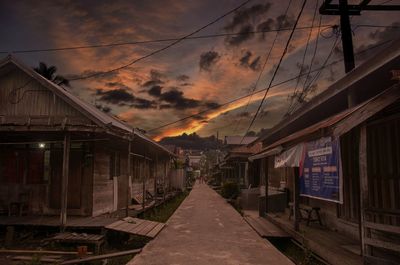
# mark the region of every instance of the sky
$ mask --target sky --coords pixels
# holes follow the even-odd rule
[[[200,28],[243,3],[237,0],[192,0],[80,1],[66,0],[44,1],[10,1],[0,0],[0,44],[1,58],[12,52],[27,65],[34,67],[41,62],[57,66],[57,73],[71,79],[96,74],[91,78],[73,81],[67,89],[77,96],[118,117],[135,127],[147,131],[148,135],[159,141],[163,137],[195,132],[202,136],[217,135],[244,135],[265,93],[261,92],[229,104],[225,103],[268,87],[290,34],[290,30],[233,35],[240,32],[261,31],[293,27],[303,2],[299,0],[263,1],[252,0],[238,10],[199,32],[193,36],[222,34],[226,36],[190,39],[185,40],[159,53],[117,71],[108,72],[174,42],[168,41],[114,46],[98,48],[19,53],[15,51],[120,43],[180,38]],[[338,17],[313,15],[323,1],[308,0],[296,28],[304,28],[295,30],[284,57],[251,130],[255,132],[272,127],[305,102],[345,75],[342,61],[327,67],[316,77],[317,72],[312,72],[306,80],[308,70],[318,68],[342,58],[340,34],[331,26],[340,24]],[[400,17],[398,11],[366,12],[351,18],[355,54],[367,49],[367,52],[355,57],[357,67],[386,46],[370,49],[375,45],[400,36]],[[188,116],[192,117],[165,127],[160,127]],[[387,3],[383,0],[374,0],[371,4]],[[289,79],[293,80],[277,86],[273,85]],[[299,79],[294,78],[301,73],[305,75]],[[399,0],[387,4],[400,4]]]

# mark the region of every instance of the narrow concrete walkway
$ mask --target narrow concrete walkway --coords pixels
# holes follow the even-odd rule
[[[127,264],[142,265],[153,265],[157,264],[170,265],[195,265],[228,264],[232,265],[257,264],[294,264],[268,242],[261,238],[257,234],[229,204],[214,191],[205,184],[197,184],[185,200],[169,220],[166,227],[158,237],[145,246],[142,252]]]

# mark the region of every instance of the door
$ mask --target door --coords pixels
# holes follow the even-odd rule
[[[70,154],[69,172],[68,185],[68,193],[67,197],[68,201],[68,209],[80,209],[82,201],[82,192],[81,192],[83,172],[83,160],[84,162],[83,153],[81,150],[75,150],[71,149]],[[55,209],[61,209],[61,190],[62,168],[63,154],[62,149],[56,149],[51,151],[50,157],[51,165],[50,193],[50,200],[49,204],[50,208]]]

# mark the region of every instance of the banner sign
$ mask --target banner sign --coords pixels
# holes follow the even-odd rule
[[[286,151],[283,152],[279,155],[275,156],[275,161],[274,166],[275,168],[286,167],[299,167],[301,161],[303,157],[303,152],[304,144],[299,144],[295,146]]]
[[[318,140],[309,142],[305,144],[304,162],[300,171],[301,174],[300,179],[300,195],[336,202],[342,202],[341,193],[341,188],[342,182],[341,178],[340,157],[340,143],[338,139],[332,140],[329,136]]]

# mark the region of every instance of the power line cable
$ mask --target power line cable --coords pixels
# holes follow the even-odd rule
[[[266,58],[264,62],[255,84],[251,93],[255,93],[254,92],[257,88],[259,82],[266,66],[267,62],[268,62],[273,49],[275,45],[277,39],[279,35],[279,31],[277,31],[275,35],[274,39],[270,48],[266,55]],[[292,0],[289,0],[287,7],[284,14],[284,18],[288,17],[287,16],[287,14],[292,2]],[[242,118],[241,116],[239,120],[236,124],[233,134],[235,134],[241,122]],[[252,95],[250,95],[249,99],[246,105],[244,112],[246,112],[251,101],[252,97]],[[282,26],[282,21],[279,26],[280,29]]]
[[[321,32],[321,29],[322,17],[320,14],[319,18],[318,31],[313,54],[311,60],[307,75],[303,84],[302,91],[303,91],[308,80],[310,75],[311,69],[312,69],[318,48],[319,40],[319,36]],[[293,108],[295,94],[293,94],[290,104],[287,111],[284,116],[288,115],[291,111],[292,106]],[[317,5],[318,3],[320,1],[317,1]]]
[[[11,53],[15,54],[32,53],[49,52],[66,51],[83,49],[106,48],[122,46],[133,45],[146,44],[167,42],[176,41],[181,38],[167,38],[165,39],[156,39],[139,41],[121,42],[111,43],[97,44],[77,46],[54,48],[49,48],[29,49],[9,51],[0,51],[0,54],[6,54]],[[289,31],[293,28],[282,28],[280,29],[263,30],[255,31],[240,32],[228,33],[223,33],[211,34],[196,36],[192,36],[185,39],[186,40],[191,40],[213,38],[231,36],[235,36],[253,34],[270,33],[284,31]],[[387,25],[381,25],[361,24],[355,26],[354,30],[359,27],[384,28],[400,28],[399,26]],[[327,24],[320,26],[327,30],[332,27],[338,25]],[[305,30],[311,27],[307,26],[305,27],[299,27],[295,30]]]
[[[308,85],[304,87],[298,98],[297,103],[299,104],[304,101],[304,100],[314,83],[317,81],[328,62],[332,55],[334,50],[338,43],[339,36],[337,36],[327,57],[326,58],[320,71],[318,71],[316,75],[313,77]],[[290,111],[294,111],[296,108],[296,106],[294,105],[292,110]]]
[[[305,61],[306,56],[307,54],[308,48],[312,33],[312,28],[311,28],[309,33],[308,36],[305,49],[303,54],[302,61],[300,67],[300,71],[299,75],[302,74]],[[319,4],[319,1],[317,0],[316,3],[316,5],[314,11],[312,22],[311,26],[314,26],[315,19]],[[301,78],[298,78],[293,92],[293,96],[295,96],[297,91],[298,86]],[[292,96],[292,100],[293,102],[293,98]],[[292,103],[291,101],[291,103],[290,106]]]
[[[245,133],[242,138],[240,144],[243,140],[245,136],[249,131],[253,125],[259,113],[271,86],[279,69],[284,57],[286,54],[291,40],[293,36],[295,31],[294,29],[295,29],[302,14],[307,1],[308,0],[304,0],[301,8],[294,25],[285,47],[279,61],[277,66],[270,81],[268,88],[265,92],[264,96],[259,105],[256,112],[253,117]]]
[[[241,4],[233,9],[227,12],[198,29],[192,32],[161,48],[149,53],[134,60],[128,63],[113,69],[102,72],[99,72],[75,78],[69,79],[69,81],[73,81],[86,79],[94,77],[100,75],[102,75],[121,70],[122,69],[126,68],[142,60],[152,56],[161,52],[171,47],[192,36],[206,28],[212,25],[231,14],[238,10],[252,0],[246,0]]]
[[[254,93],[245,95],[234,99],[224,103],[217,105],[219,106],[211,107],[191,115],[189,115],[179,119],[151,129],[147,130],[147,132],[150,132],[158,130],[169,126],[186,120],[200,115],[208,112],[212,110],[215,110],[227,105],[231,104],[237,101],[250,97],[250,95],[258,94],[271,88],[277,87],[286,83],[288,83],[300,77],[298,75],[291,78],[285,80],[273,85],[269,88],[269,87],[264,88],[259,90]],[[360,51],[355,54],[359,55],[389,43],[393,41],[391,38],[390,40],[384,41],[365,49]],[[329,67],[338,63],[343,62],[344,59],[340,59],[325,65],[325,67],[320,67],[310,71],[310,73],[318,72],[322,69]],[[304,73],[300,76],[305,76],[309,73]]]
[[[146,44],[168,42],[175,41],[181,38],[167,38],[165,39],[158,39],[138,41],[108,43],[77,46],[66,47],[54,48],[27,49],[23,50],[5,51],[0,51],[0,53],[16,53],[14,54],[23,53],[49,52],[51,52],[74,50],[84,49],[105,48],[122,46],[133,45]],[[227,33],[220,33],[195,36],[188,37],[184,40],[191,40],[213,38],[220,37],[235,36],[253,34],[267,33],[271,33],[281,31],[290,31],[292,28],[279,28],[281,29],[259,30],[255,31],[251,31]],[[300,27],[295,30],[303,30],[311,28],[308,26],[306,27]],[[330,28],[336,25],[328,24],[327,25],[323,25],[323,27]]]

